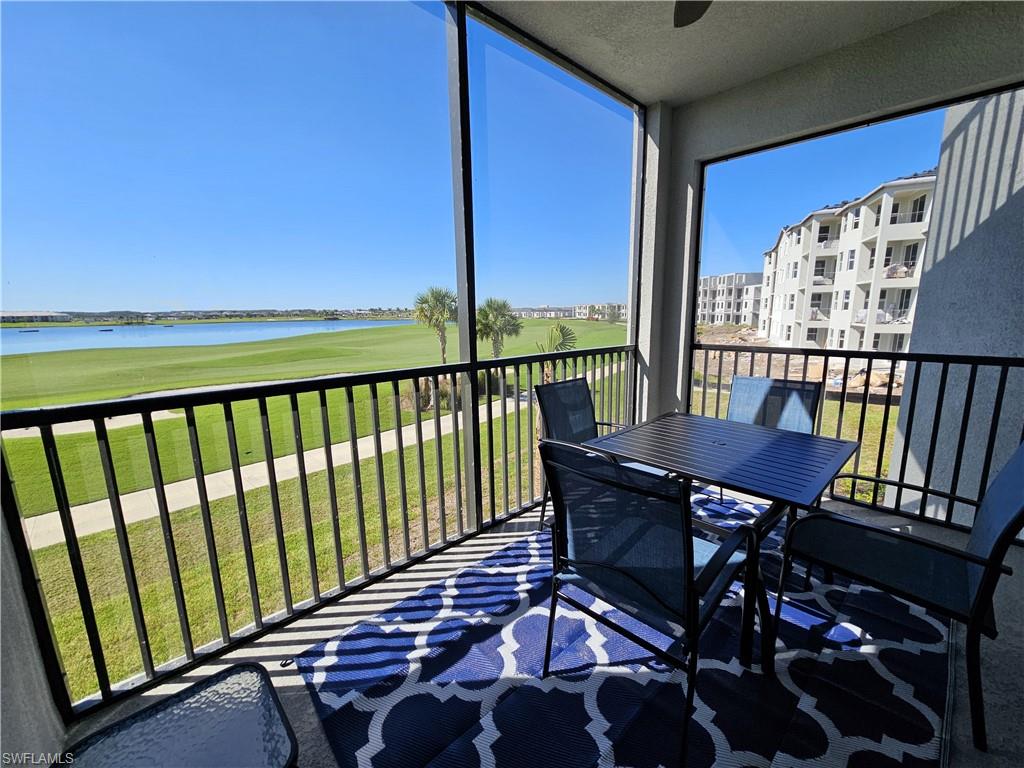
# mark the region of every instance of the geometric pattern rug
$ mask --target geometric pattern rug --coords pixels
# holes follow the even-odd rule
[[[678,739],[687,682],[685,674],[668,667],[620,635],[561,602],[557,616],[550,677],[541,680],[551,574],[550,534],[544,531],[515,542],[295,658],[339,765],[388,767],[551,766],[631,766],[651,768],[681,764]],[[775,680],[761,674],[755,639],[753,667],[745,669],[738,661],[742,584],[735,584],[702,637],[686,766],[937,766],[943,763],[949,670],[949,625],[921,609],[876,590],[836,579],[833,584],[813,580],[807,592],[803,572],[795,572],[787,588],[777,646]],[[575,596],[662,648],[671,641],[599,601],[579,593]],[[727,499],[726,508],[702,496],[694,513],[717,521],[759,508]],[[777,583],[782,526],[766,543],[761,564],[768,584]]]

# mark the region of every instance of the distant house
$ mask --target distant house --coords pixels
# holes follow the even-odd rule
[[[65,313],[49,311],[4,311],[0,310],[0,322],[67,322],[72,320],[71,315]]]
[[[613,313],[616,318],[621,319],[625,318],[626,312],[626,305],[621,303],[616,303],[579,304],[574,306],[573,315],[574,319],[608,319]]]
[[[551,319],[572,318],[574,311],[572,307],[552,307],[547,305],[543,305],[539,307],[513,308],[513,312],[517,317],[529,319]]]

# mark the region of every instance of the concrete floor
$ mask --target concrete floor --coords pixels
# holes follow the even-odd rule
[[[261,663],[272,677],[299,743],[299,765],[311,768],[337,765],[304,684],[290,659],[313,644],[333,636],[458,569],[475,562],[495,550],[536,530],[538,515],[535,511],[506,523],[317,612],[169,683],[96,715],[75,727],[69,735],[68,744],[230,664],[248,661]],[[1024,730],[1022,724],[1024,701],[1024,547],[1012,547],[1007,560],[1015,575],[1003,578],[994,599],[1001,633],[997,641],[982,640],[983,668],[989,740],[989,753],[978,752],[972,745],[963,655],[963,627],[956,627],[955,690],[951,717],[952,731],[949,765],[958,768],[1017,768],[1024,764]],[[967,537],[955,532],[925,526],[898,517],[879,515],[847,506],[844,513],[933,538],[954,546],[962,546]]]

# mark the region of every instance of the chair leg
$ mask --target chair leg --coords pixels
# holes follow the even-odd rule
[[[776,605],[771,629],[772,633],[773,665],[774,667],[774,648],[776,647],[779,630],[781,626],[781,611],[783,602],[785,586],[786,581],[792,569],[792,557],[785,553],[783,561],[776,598]]]
[[[987,751],[987,739],[985,721],[980,658],[980,632],[968,626],[966,642],[966,661],[973,740],[974,746],[981,751]]]
[[[758,617],[760,625],[761,653],[761,662],[762,672],[765,676],[774,678],[775,674],[774,655],[775,638],[774,623],[771,617],[771,611],[767,596],[766,585],[763,578],[759,578],[757,596]]]
[[[541,505],[541,514],[538,531],[543,531],[545,524],[546,512],[546,508],[550,499],[550,491],[546,488],[542,496]]]
[[[698,655],[694,649],[688,656],[687,667],[687,686],[685,706],[681,730],[680,755],[679,766],[685,766],[687,762],[688,736],[690,722],[694,709],[693,704],[697,679]]]
[[[550,602],[550,607],[548,624],[547,628],[545,652],[542,674],[542,679],[546,678],[549,673],[550,660],[553,640],[553,632],[554,628],[558,594],[557,583],[554,577],[552,579],[552,592]]]
[[[751,666],[754,628],[754,618],[759,578],[758,580],[757,550],[748,554],[746,572],[744,579],[744,595],[741,622],[740,651],[739,656],[741,665],[747,667]]]

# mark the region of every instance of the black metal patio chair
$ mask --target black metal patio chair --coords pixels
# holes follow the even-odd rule
[[[542,675],[549,675],[556,608],[560,600],[624,635],[656,658],[687,673],[686,709],[682,731],[682,749],[685,757],[687,727],[693,703],[700,635],[731,586],[745,567],[759,586],[757,606],[761,619],[762,665],[766,674],[774,674],[769,605],[759,575],[756,539],[749,526],[738,526],[721,545],[692,535],[694,529],[704,525],[690,516],[691,479],[649,473],[618,463],[612,455],[573,444],[543,439],[540,450],[554,506],[552,594]],[[580,589],[672,639],[668,648],[659,648],[563,591],[568,586]],[[745,607],[741,631],[753,633],[753,616]]]
[[[592,396],[587,379],[579,378],[553,383],[534,386],[544,426],[545,436],[550,439],[571,443],[581,443],[598,437],[600,425],[617,429],[625,425],[604,421],[597,421]],[[550,489],[546,487],[542,498],[540,528],[545,525],[546,509],[550,499]]]
[[[992,598],[1000,576],[1012,572],[1002,564],[1009,547],[1024,527],[1024,445],[1020,446],[988,488],[978,509],[966,549],[960,550],[920,537],[887,529],[835,514],[813,514],[796,521],[788,530],[775,615],[777,629],[783,598],[783,587],[795,556],[831,568],[861,582],[886,591],[966,625],[966,661],[974,745],[983,752],[987,748],[980,662],[980,636],[997,637]]]

